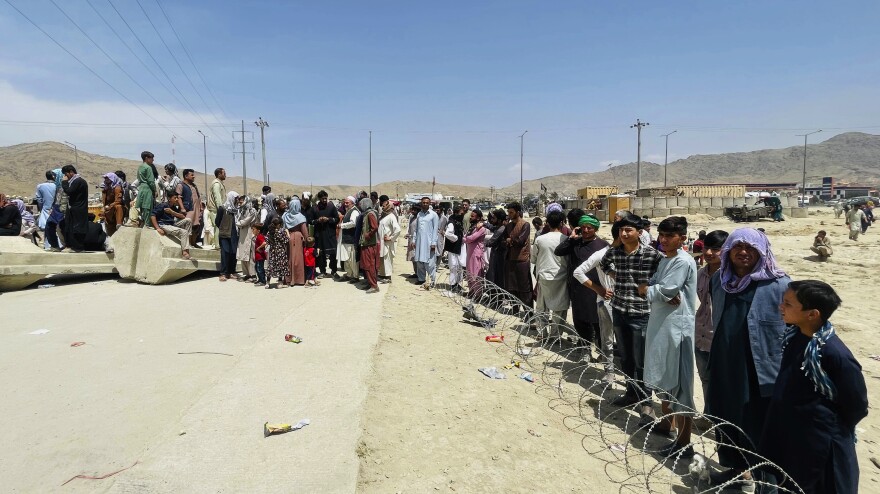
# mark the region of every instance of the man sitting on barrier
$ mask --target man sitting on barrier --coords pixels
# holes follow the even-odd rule
[[[154,207],[150,218],[152,225],[160,235],[164,236],[168,234],[178,239],[181,245],[182,259],[190,259],[189,246],[189,241],[192,230],[192,221],[186,217],[186,211],[181,202],[179,194],[174,189],[167,192],[168,202],[163,202],[158,204]]]

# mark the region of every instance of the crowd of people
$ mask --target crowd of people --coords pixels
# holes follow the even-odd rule
[[[486,214],[470,210],[467,203],[455,208],[448,217],[431,210],[431,200],[425,197],[410,219],[409,250],[417,282],[430,290],[444,252],[448,258],[450,290],[461,292],[468,281],[467,295],[479,303],[484,277],[518,298],[520,306],[537,310],[539,337],[565,338],[559,333],[570,306],[580,352],[570,352],[569,359],[602,364],[607,382],[613,382],[615,365],[627,377],[624,393],[610,401],[619,408],[638,405],[639,425],[672,440],[657,452],[662,456],[692,457],[691,433],[695,418],[694,380],[698,374],[705,401],[702,420],[715,423],[721,470],[709,473],[714,486],[730,482],[791,487],[792,480],[805,492],[858,492],[858,467],[855,451],[855,426],[868,412],[867,391],[860,364],[840,339],[829,319],[841,302],[831,285],[816,280],[792,281],[775,260],[767,234],[754,228],[699,233],[699,264],[685,247],[689,240],[686,217],[667,217],[657,227],[657,239],[652,238],[649,222],[626,211],[617,211],[607,239],[600,238],[601,223],[589,213],[575,208],[566,215],[558,204],[547,206],[544,222],[525,223],[519,203]],[[763,460],[758,455],[780,466],[790,479],[769,468],[755,469]],[[663,417],[658,420],[652,398],[659,399]],[[531,239],[530,226],[537,227]]]
[[[868,414],[867,392],[860,365],[840,339],[829,319],[841,302],[832,287],[818,280],[792,281],[776,261],[767,235],[759,229],[701,231],[690,245],[687,218],[674,216],[660,222],[654,239],[650,221],[623,210],[616,212],[606,235],[594,213],[550,203],[542,221],[526,222],[519,202],[484,213],[466,200],[442,212],[428,196],[405,212],[385,195],[363,191],[334,204],[323,189],[315,195],[276,196],[268,185],[253,199],[225,189],[226,171],[218,167],[206,197],[202,198],[192,169],[183,169],[181,178],[172,163],[159,175],[152,152],[144,152],[133,184],[121,170],[103,174],[102,201],[103,229],[89,218],[87,207],[88,186],[72,164],[48,172],[35,193],[39,216],[30,215],[22,202],[0,196],[0,236],[44,231],[44,247],[48,250],[109,248],[108,240],[122,227],[150,228],[179,240],[182,258],[190,259],[194,247],[220,250],[220,281],[237,280],[261,287],[318,286],[325,277],[356,284],[368,293],[379,293],[379,284],[391,283],[401,215],[409,215],[405,252],[414,272],[408,277],[426,291],[436,287],[438,267],[449,267],[448,288],[482,304],[487,281],[504,289],[519,300],[510,313],[536,313],[538,338],[578,341],[570,359],[601,364],[606,382],[614,383],[617,369],[628,377],[624,392],[610,401],[616,407],[638,406],[639,424],[672,440],[658,452],[665,456],[692,457],[691,434],[695,418],[694,380],[698,375],[705,400],[705,418],[720,421],[715,429],[722,471],[712,472],[713,483],[752,481],[755,474],[767,475],[761,481],[786,483],[786,479],[752,470],[760,455],[780,466],[806,492],[858,492],[858,467],[855,456],[855,425]],[[867,229],[865,207],[847,212],[847,223],[860,233]],[[826,232],[820,230],[811,249],[822,258],[832,254]],[[569,308],[576,335],[564,335]],[[658,420],[653,401],[656,396],[664,413]]]

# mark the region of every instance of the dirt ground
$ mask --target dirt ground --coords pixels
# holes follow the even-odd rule
[[[512,346],[485,342],[486,331],[463,320],[459,304],[437,292],[423,292],[402,277],[411,272],[411,265],[398,256],[397,273],[383,304],[382,324],[363,421],[364,429],[358,452],[361,461],[358,491],[368,493],[405,492],[691,492],[672,472],[673,465],[659,465],[653,456],[609,451],[608,444],[628,441],[622,430],[628,426],[620,413],[597,412],[603,390],[613,396],[622,389],[585,388],[586,378],[560,380],[560,357],[533,358],[525,365],[538,379],[533,385],[517,377],[523,370],[501,368],[517,357]],[[701,215],[690,217],[692,232],[748,226],[765,228],[780,264],[793,279],[822,279],[833,285],[845,302],[832,318],[840,335],[863,365],[872,407],[869,416],[859,424],[860,492],[880,492],[880,470],[869,459],[880,456],[880,419],[874,410],[880,399],[880,362],[869,357],[880,352],[872,331],[877,327],[871,288],[880,271],[880,229],[873,228],[856,242],[848,240],[843,219],[835,219],[831,209],[812,209],[808,218],[776,223],[769,221],[744,225]],[[809,249],[816,230],[827,229],[835,250],[830,262],[819,262]],[[506,380],[489,380],[476,369],[493,365],[507,374]],[[581,414],[576,403],[594,408]],[[673,466],[678,475],[687,471],[681,464]],[[638,443],[645,440],[642,434],[628,439]],[[599,235],[607,236],[610,230],[604,224]],[[649,445],[663,443],[649,437]],[[697,396],[698,407],[702,406],[702,396]]]

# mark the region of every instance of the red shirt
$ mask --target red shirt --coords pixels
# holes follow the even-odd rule
[[[255,261],[266,261],[266,251],[265,253],[266,239],[263,234],[258,234],[255,238],[255,252],[254,257]],[[261,246],[265,246],[263,250],[259,250]]]
[[[304,262],[306,267],[315,267],[316,265],[315,254],[314,256],[315,251],[315,247],[304,247]]]

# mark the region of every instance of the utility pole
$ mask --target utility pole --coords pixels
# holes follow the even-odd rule
[[[520,140],[521,147],[520,152],[520,165],[521,170],[520,185],[520,205],[523,206],[523,148],[524,136],[528,131],[527,129],[523,134],[519,136]]]
[[[640,136],[642,127],[648,126],[650,124],[646,122],[641,122],[638,118],[636,123],[630,126],[630,128],[637,128],[637,158],[636,181],[636,194],[640,188],[640,157],[641,143]]]
[[[368,190],[371,194],[372,190],[372,132],[370,129],[369,134],[369,183]]]
[[[241,122],[241,131],[233,131],[233,141],[235,138],[234,133],[241,133],[241,151],[236,151],[233,147],[233,158],[237,153],[241,153],[242,157],[243,183],[243,191],[242,195],[247,196],[247,184],[246,161],[246,154],[249,154],[246,150],[246,145],[249,144],[253,145],[253,141],[246,141],[245,138],[246,133],[243,119]],[[249,132],[251,135],[252,140],[253,138],[253,132]],[[251,152],[252,157],[255,153]]]
[[[677,132],[677,129],[671,132],[660,136],[665,137],[666,142],[665,147],[664,170],[664,188],[668,187],[667,186],[667,173],[666,168],[668,164],[668,142],[669,136]]]
[[[801,206],[807,209],[808,205],[808,201],[806,197],[806,177],[807,155],[807,140],[808,136],[813,134],[822,132],[822,130],[820,129],[815,131],[801,135],[795,135],[799,137],[801,136],[804,137],[804,151],[803,168],[802,183]]]
[[[176,148],[175,150],[176,137],[173,133],[171,139],[171,146],[172,164],[176,164]]]
[[[208,184],[207,165],[206,142],[206,135],[200,130],[197,132],[203,136],[203,148],[204,166],[204,170],[205,188],[203,193],[208,194]]]
[[[495,197],[495,188],[494,186],[490,186],[490,199],[494,207]]]
[[[260,127],[261,137],[262,154],[263,174],[263,179],[264,185],[269,185],[268,178],[266,156],[266,147],[265,143],[264,128],[269,127],[269,123],[265,121],[260,117],[255,123],[256,126]]]
[[[64,141],[64,145],[65,144],[73,148],[75,153],[75,166],[78,167],[78,151],[77,146],[67,141]]]

